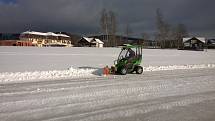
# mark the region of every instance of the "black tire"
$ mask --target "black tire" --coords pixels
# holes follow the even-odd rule
[[[120,74],[122,75],[126,75],[127,73],[127,69],[123,67],[123,68],[120,69]]]
[[[136,73],[138,74],[142,74],[143,72],[143,68],[141,66],[137,66],[136,69]]]

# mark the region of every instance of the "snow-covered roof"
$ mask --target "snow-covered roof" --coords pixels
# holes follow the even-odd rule
[[[60,37],[70,37],[70,36],[63,34],[56,34]]]
[[[64,34],[56,34],[52,32],[43,33],[43,32],[29,31],[27,31],[20,34],[28,34],[35,35],[48,36],[62,37],[70,37]]]
[[[102,44],[104,44],[104,42],[103,42],[99,39],[95,39],[97,43]]]
[[[82,37],[90,43],[90,41],[91,43],[94,38],[92,38]]]
[[[86,37],[83,37],[84,39],[90,43],[95,43],[104,44],[104,42],[103,42],[99,39],[90,38]]]
[[[22,33],[23,34],[28,34],[37,35],[46,36],[46,33],[39,32],[33,31],[27,31]]]
[[[46,34],[46,36],[56,36],[57,38],[58,35],[52,32],[48,32],[44,34]]]
[[[204,43],[206,42],[206,39],[203,37],[195,37],[197,39]],[[194,37],[190,37],[188,38],[183,38],[183,42],[185,42],[193,38],[194,38]]]

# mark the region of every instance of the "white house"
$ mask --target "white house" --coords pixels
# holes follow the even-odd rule
[[[84,37],[80,39],[78,43],[80,45],[78,46],[85,47],[95,47],[102,48],[104,44],[104,42],[103,42],[99,39]]]
[[[183,38],[183,49],[196,50],[203,50],[204,48],[205,43],[206,45],[206,39],[202,37],[194,37],[190,38]]]
[[[204,43],[206,43],[206,38],[202,37],[190,37],[186,38],[183,38],[183,43],[193,38],[195,38],[199,40]]]

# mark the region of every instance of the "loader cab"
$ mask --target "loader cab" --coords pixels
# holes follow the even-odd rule
[[[132,58],[140,60],[142,59],[142,50],[141,46],[137,47],[139,46],[134,46],[130,45],[129,47],[129,45],[125,45],[125,47],[122,47],[120,54],[119,54],[117,62],[118,62],[123,59],[125,60],[128,59]]]
[[[122,49],[118,57],[118,61],[122,59],[125,59],[130,57],[135,56],[135,54],[134,50],[133,50],[129,48],[129,50],[125,48],[122,48]],[[133,55],[133,53],[134,53],[134,54]]]

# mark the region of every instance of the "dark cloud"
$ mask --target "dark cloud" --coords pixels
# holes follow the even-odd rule
[[[214,36],[215,32],[214,30],[215,26],[214,21],[215,21],[215,17],[213,13],[215,9],[213,6],[215,2],[211,0],[143,0],[11,0],[4,2],[7,0],[0,0],[0,32],[20,32],[28,30],[45,31],[66,31],[75,33],[86,34],[95,34],[100,33],[99,25],[100,13],[103,8],[114,11],[116,13],[118,21],[118,29],[119,33],[123,33],[125,28],[126,23],[130,25],[136,37],[143,32],[147,32],[152,34],[156,31],[155,20],[155,12],[157,8],[161,9],[164,15],[166,21],[173,25],[180,23],[185,24],[188,28],[189,32],[194,35],[205,36]]]
[[[0,3],[7,4],[15,4],[16,2],[16,0],[0,0]]]

